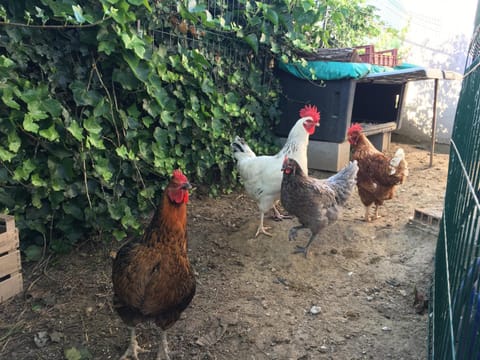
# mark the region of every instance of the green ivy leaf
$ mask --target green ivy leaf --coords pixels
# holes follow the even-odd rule
[[[15,153],[13,153],[9,151],[1,146],[0,147],[0,160],[4,161],[9,162],[16,156]]]
[[[1,97],[3,102],[9,107],[16,110],[20,110],[20,106],[19,103],[16,102],[13,97],[13,92],[11,88],[7,87],[3,89],[2,97]]]
[[[102,150],[105,150],[106,148],[104,144],[103,139],[101,139],[99,135],[93,134],[87,136],[87,147],[91,146],[92,147]]]
[[[36,166],[35,162],[31,159],[26,159],[20,166],[15,169],[13,179],[18,181],[23,180],[27,180],[30,176],[31,173],[35,170],[36,170]]]
[[[110,163],[108,159],[104,157],[98,156],[95,157],[94,167],[98,174],[107,182],[109,182],[113,176],[112,171],[110,167]]]
[[[57,118],[61,116],[62,112],[63,109],[61,104],[58,100],[49,98],[47,99],[42,100],[41,107],[44,111],[48,112],[53,118]]]
[[[82,142],[84,138],[83,134],[83,130],[79,125],[77,121],[73,120],[72,120],[70,125],[66,128],[72,135],[74,138],[80,142]]]
[[[125,62],[127,62],[133,72],[133,73],[137,78],[138,79],[143,82],[147,82],[148,81],[148,77],[150,73],[150,69],[148,63],[144,61],[142,61],[137,57],[133,56],[133,54],[129,53],[124,54],[124,56]]]
[[[62,206],[63,209],[66,214],[71,215],[77,220],[81,221],[84,220],[84,216],[82,210],[77,204],[70,201],[71,202],[64,202]]]
[[[31,183],[36,187],[45,187],[49,184],[44,180],[42,179],[38,173],[34,173],[31,177]]]
[[[38,133],[39,127],[34,121],[34,117],[31,116],[30,113],[27,113],[24,118],[23,125],[24,130],[34,133]]]
[[[99,123],[97,118],[93,117],[90,117],[86,119],[83,124],[84,128],[91,134],[95,135],[99,135],[102,131],[103,130],[101,125]]]
[[[145,54],[145,45],[144,41],[135,34],[130,35],[126,33],[122,33],[121,38],[126,48],[129,49],[134,50],[134,51],[138,58],[143,59]]]
[[[117,241],[120,241],[124,239],[127,235],[125,231],[123,230],[114,229],[112,233],[114,237]]]
[[[22,143],[21,138],[20,138],[15,130],[13,130],[8,133],[8,146],[9,150],[15,153],[17,153],[20,148]]]
[[[36,245],[30,245],[24,250],[25,256],[25,260],[28,262],[36,262],[42,259],[43,250],[41,246]]]
[[[85,19],[83,15],[83,9],[78,5],[72,5],[73,12],[75,17],[76,21],[81,24],[85,22]]]
[[[125,160],[136,160],[136,158],[135,153],[131,150],[127,149],[125,145],[122,144],[121,146],[116,149],[116,152],[119,157]]]
[[[45,129],[39,131],[39,135],[47,139],[48,140],[53,142],[59,139],[60,135],[58,133],[56,129],[55,124],[52,124],[49,128]]]
[[[267,8],[264,14],[265,14],[265,16],[269,21],[275,25],[278,25],[279,23],[279,18],[277,12],[271,9],[272,8]]]
[[[252,33],[243,38],[250,47],[251,47],[255,54],[256,56],[258,53],[258,39],[257,35]]]

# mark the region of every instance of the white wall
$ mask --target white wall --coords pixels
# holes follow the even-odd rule
[[[424,67],[455,71],[463,75],[470,38],[473,32],[474,17],[478,0],[462,0],[458,2],[443,0],[368,0],[369,3],[377,7],[382,18],[392,26],[400,29],[405,26],[409,26],[405,41],[400,50],[404,62]],[[433,81],[428,81],[411,83],[406,95],[402,117],[402,128],[397,132],[418,141],[430,141],[433,106]],[[461,88],[461,81],[440,81],[437,113],[437,125],[436,138],[439,143],[449,143],[454,120],[459,92]]]
[[[430,141],[433,112],[434,80],[428,80],[409,83],[402,114],[402,128],[396,132],[420,142]],[[426,42],[422,44],[410,44],[408,56],[404,58],[406,62],[429,68],[456,71],[463,75],[469,39],[464,35],[459,35],[453,39],[448,40],[434,48],[428,46]],[[461,80],[440,80],[437,102],[437,117],[436,140],[440,143],[448,143],[451,136],[458,98],[461,87]]]

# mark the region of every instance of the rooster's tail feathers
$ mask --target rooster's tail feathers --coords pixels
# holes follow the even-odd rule
[[[390,175],[392,175],[401,172],[405,178],[408,176],[408,170],[407,163],[405,159],[405,153],[403,149],[399,148],[395,153],[391,160],[390,161]]]
[[[390,161],[390,167],[395,168],[397,168],[401,161],[405,159],[405,154],[403,149],[402,148],[398,148],[391,160]]]
[[[240,158],[255,157],[256,157],[256,155],[253,151],[248,145],[242,137],[236,136],[231,144],[231,149],[234,156],[238,161]]]

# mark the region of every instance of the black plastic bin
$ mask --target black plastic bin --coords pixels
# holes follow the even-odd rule
[[[351,121],[351,117],[355,91],[356,81],[351,79],[341,80],[315,81],[298,78],[282,70],[277,70],[277,75],[280,81],[282,88],[282,92],[280,100],[281,120],[275,130],[276,134],[281,137],[287,137],[291,128],[299,118],[299,110],[307,104],[316,105],[321,115],[320,126],[310,138],[312,140],[340,143],[346,141],[346,133]]]
[[[384,132],[386,124],[393,123],[393,128],[389,125],[388,132],[401,128],[401,112],[404,96],[406,82],[395,82],[393,78],[390,82],[388,77],[380,82],[370,81],[368,77],[357,80],[351,79],[316,81],[298,78],[283,70],[277,69],[277,73],[282,89],[280,100],[281,119],[275,130],[276,134],[281,137],[287,137],[290,130],[299,117],[299,110],[306,104],[316,105],[321,114],[319,127],[309,139],[313,140],[337,143],[341,143],[347,140],[347,131],[352,122],[362,123],[364,127],[368,126],[370,135]]]

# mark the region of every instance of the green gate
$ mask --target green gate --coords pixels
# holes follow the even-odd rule
[[[480,202],[480,30],[480,13],[477,7],[476,27],[469,51],[469,56],[456,113],[451,145],[448,177],[443,217],[440,226],[435,259],[435,272],[432,287],[430,315],[429,359],[480,359]]]

